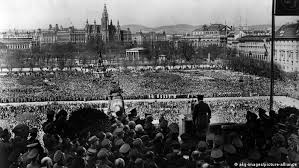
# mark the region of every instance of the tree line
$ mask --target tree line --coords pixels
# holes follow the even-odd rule
[[[250,74],[264,77],[269,78],[271,78],[271,63],[269,62],[255,59],[246,57],[247,58],[241,57],[230,57],[227,65],[231,70],[236,71],[242,72]],[[274,64],[274,69],[273,67],[274,75],[274,79],[277,80],[281,80],[285,79],[285,74],[277,64]]]

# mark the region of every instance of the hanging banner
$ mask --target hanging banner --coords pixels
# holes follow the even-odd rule
[[[274,15],[281,16],[299,16],[299,0],[275,0],[275,8]]]

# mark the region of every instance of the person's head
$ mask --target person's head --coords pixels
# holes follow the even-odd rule
[[[44,157],[43,159],[42,157],[41,164],[41,168],[52,168],[53,167],[53,163],[51,158],[49,157]]]
[[[106,134],[102,131],[101,131],[97,133],[96,136],[99,140],[100,143],[103,139],[107,138],[106,137]]]
[[[136,138],[133,142],[133,147],[137,148],[141,148],[143,146],[143,142],[140,138]]]
[[[194,161],[196,161],[200,159],[200,157],[201,153],[197,150],[196,150],[192,152],[191,155],[191,159]]]
[[[112,133],[110,132],[106,132],[105,136],[106,134],[106,139],[110,140],[111,141],[113,137]]]
[[[270,110],[269,115],[270,117],[274,117],[276,113],[275,112],[274,110]]]
[[[124,133],[123,128],[116,128],[113,133],[117,138],[124,138]]]
[[[38,129],[37,128],[33,128],[29,131],[31,138],[36,138],[38,133]]]
[[[80,146],[78,147],[76,152],[78,157],[84,157],[86,154],[86,149],[84,147]]]
[[[8,142],[11,137],[11,133],[7,130],[9,129],[4,129],[2,132],[0,139],[1,138],[2,138],[4,142]]]
[[[168,121],[163,118],[163,120],[162,118],[159,122],[159,127],[162,129],[167,129],[168,125]]]
[[[121,158],[119,158],[115,160],[115,167],[118,168],[124,168],[125,166],[125,161]]]
[[[197,150],[203,152],[207,150],[208,148],[208,144],[204,141],[200,141],[197,145]]]
[[[207,163],[203,163],[200,168],[209,168],[211,166]]]
[[[67,118],[68,113],[64,110],[62,110],[64,109],[60,110],[56,117],[56,120],[63,121],[65,121]]]
[[[97,153],[97,157],[100,161],[101,159],[102,161],[107,159],[108,158],[108,154],[105,150],[101,150]]]
[[[146,123],[152,123],[153,119],[152,115],[148,115],[146,118]]]
[[[63,164],[64,160],[65,162],[65,157],[64,153],[60,150],[57,150],[54,155],[53,160],[54,162],[60,164],[60,165]]]
[[[55,112],[53,110],[49,110],[47,113],[47,120],[52,121],[54,120]]]
[[[129,121],[128,125],[130,129],[135,129],[136,123],[133,121]]]
[[[134,168],[144,168],[144,163],[143,159],[139,158],[138,158],[135,160],[135,164]]]
[[[125,131],[123,132],[127,134],[129,132],[130,128],[128,125],[124,125],[123,131]]]
[[[297,120],[298,117],[294,114],[290,114],[290,116],[288,118],[289,123],[294,124],[296,124]]]
[[[171,147],[173,152],[179,152],[181,147],[179,143],[177,142],[173,143],[172,142]]]
[[[101,143],[101,145],[102,147],[107,149],[111,149],[112,145],[110,140],[108,139],[104,139]]]
[[[131,129],[128,133],[128,136],[131,138],[135,138],[136,134],[136,132],[135,131]]]
[[[138,133],[142,133],[144,130],[142,125],[140,124],[139,124],[135,126],[135,131]]]
[[[97,136],[93,136],[89,138],[88,141],[90,145],[94,145],[98,146],[99,144],[99,138]]]
[[[199,101],[203,101],[204,97],[204,95],[197,95],[197,100]]]
[[[155,140],[162,141],[163,141],[164,137],[164,135],[160,132],[156,134],[155,139]]]
[[[136,108],[133,108],[130,112],[130,114],[129,114],[131,118],[134,117],[138,116],[137,115],[137,112]]]
[[[155,157],[154,152],[150,151],[149,151],[147,152],[146,153],[145,158],[150,160],[154,160],[154,155]]]
[[[33,148],[35,149],[31,149],[27,154],[25,154],[28,161],[34,162],[38,160],[39,158],[39,152],[37,148]]]

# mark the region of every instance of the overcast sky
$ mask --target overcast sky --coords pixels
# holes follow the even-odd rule
[[[95,20],[99,24],[105,2],[107,4],[109,19],[113,19],[114,24],[118,19],[121,25],[130,24],[140,24],[151,27],[166,25],[181,24],[187,24],[198,25],[214,23],[226,23],[230,25],[239,25],[241,20],[242,24],[254,25],[259,24],[271,24],[271,4],[272,0],[0,0],[0,30],[7,29],[26,29],[47,28],[49,24],[55,25],[56,23],[65,27],[71,25],[82,28],[85,24],[87,18],[91,24]],[[295,21],[299,17],[277,17],[277,24]]]

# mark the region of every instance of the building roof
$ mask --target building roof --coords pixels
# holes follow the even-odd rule
[[[231,30],[231,28],[225,25],[221,24],[212,24],[206,27],[203,27],[203,26],[194,30],[193,32],[202,31],[221,31],[226,27]]]
[[[235,35],[235,33],[234,32],[230,32],[227,36],[228,37],[234,37]]]
[[[200,37],[196,36],[183,36],[182,39],[200,39]]]
[[[225,29],[225,25],[221,24],[212,24],[206,28],[208,29],[206,30],[211,31],[219,31],[223,29],[224,27]]]
[[[275,37],[278,39],[284,38],[291,39],[289,38],[294,39],[299,39],[299,22],[291,24],[288,24],[284,25],[279,28],[277,32],[276,30]]]
[[[270,41],[271,39],[271,37],[266,35],[264,36],[256,36],[248,35],[250,36],[245,36],[238,39],[240,43],[241,42],[263,42],[265,38],[267,40],[265,41]]]
[[[139,51],[146,50],[142,47],[138,47],[136,48],[126,49],[126,51]]]
[[[199,27],[201,28],[198,28],[192,31],[195,32],[200,31],[204,31],[203,27]]]

